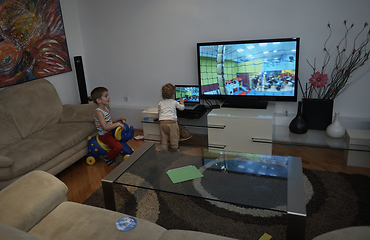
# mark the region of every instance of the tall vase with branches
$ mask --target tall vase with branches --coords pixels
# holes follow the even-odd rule
[[[332,99],[336,98],[357,81],[370,70],[370,67],[360,76],[353,80],[351,79],[353,74],[369,60],[370,50],[368,47],[370,40],[370,32],[368,29],[368,24],[366,21],[360,32],[355,36],[352,48],[348,44],[348,37],[355,24],[348,26],[346,19],[344,22],[345,32],[343,37],[336,46],[335,55],[330,53],[326,46],[332,35],[332,29],[330,24],[327,25],[330,31],[330,33],[324,44],[323,52],[325,52],[325,56],[323,66],[321,67],[321,71],[317,71],[316,66],[316,58],[313,64],[307,60],[309,66],[313,69],[313,73],[308,83],[304,89],[300,86],[303,93],[303,98]],[[330,79],[325,72],[328,65],[332,58],[334,59],[334,66],[330,74]],[[365,38],[362,34],[366,34]]]
[[[298,82],[303,94],[303,117],[306,122],[309,129],[316,129],[325,130],[327,126],[331,124],[333,109],[333,101],[336,98],[370,71],[370,68],[367,64],[367,69],[359,76],[355,79],[352,79],[353,74],[360,68],[366,65],[370,55],[369,43],[370,41],[370,33],[368,24],[366,21],[361,30],[354,36],[353,45],[347,42],[355,24],[347,25],[347,21],[344,21],[345,32],[343,37],[336,46],[335,50],[330,51],[327,46],[332,36],[332,29],[330,24],[327,25],[330,33],[324,44],[323,50],[325,54],[323,64],[320,70],[316,70],[316,57],[312,63],[307,59],[309,66],[313,69],[313,73],[307,84],[303,87],[301,82],[298,77]],[[334,61],[334,65],[329,75],[326,73],[329,63]]]

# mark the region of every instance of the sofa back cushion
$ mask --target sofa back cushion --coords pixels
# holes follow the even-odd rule
[[[22,137],[14,121],[10,110],[6,104],[1,100],[0,101],[0,134],[1,132],[0,139],[0,149],[5,146],[9,144],[11,144],[22,139]],[[1,90],[0,92],[0,97],[1,95]]]
[[[44,78],[12,86],[0,91],[0,102],[5,105],[6,109],[9,110],[14,123],[18,129],[20,134],[23,138],[41,129],[54,124],[59,121],[63,110],[63,106],[57,93],[53,85]]]

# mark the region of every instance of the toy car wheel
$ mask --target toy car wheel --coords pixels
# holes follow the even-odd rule
[[[124,156],[123,159],[125,160],[129,157],[131,156],[128,154]]]
[[[95,163],[95,158],[91,156],[87,158],[86,161],[88,165],[94,165]]]

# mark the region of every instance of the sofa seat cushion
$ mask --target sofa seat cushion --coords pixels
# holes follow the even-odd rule
[[[193,231],[177,230],[168,230],[161,236],[160,240],[171,240],[175,239],[188,240],[231,240],[232,238],[225,237],[217,235],[210,234],[206,233]]]
[[[37,132],[23,139],[0,149],[3,156],[13,159],[15,163],[8,167],[0,167],[0,180],[9,180],[24,174],[35,169],[61,153],[85,140],[89,134],[93,134],[96,130],[93,122],[67,122],[65,123],[58,123],[46,128],[44,128]]]
[[[323,234],[314,238],[313,240],[348,240],[352,239],[357,240],[361,240],[370,239],[370,226],[353,226],[355,227],[350,227],[336,230]]]
[[[27,139],[43,140],[48,141],[52,141],[56,143],[63,148],[59,151],[56,155],[65,150],[69,148],[74,146],[87,138],[87,136],[92,134],[97,130],[93,122],[66,122],[64,123],[59,123],[47,128],[42,129],[36,133],[29,136]]]
[[[167,229],[148,221],[137,218],[137,225],[134,229],[125,232],[117,230],[115,226],[116,221],[123,217],[129,216],[120,213],[104,209],[71,202],[64,202],[48,215],[38,224],[28,232],[31,234],[42,239],[50,239],[55,240],[59,239],[63,240],[67,239],[92,240],[121,239],[140,240],[144,239],[148,240],[153,239],[158,239]]]
[[[33,139],[24,139],[1,149],[0,150],[3,156],[10,158],[14,160],[13,166],[0,168],[0,180],[9,180],[15,178],[28,172],[36,168],[45,162],[49,160],[51,155],[53,151],[59,149],[59,145],[55,142],[47,140]]]

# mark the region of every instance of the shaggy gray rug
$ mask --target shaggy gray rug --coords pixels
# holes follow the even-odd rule
[[[278,212],[245,207],[205,200],[197,198],[131,187],[116,186],[115,191],[118,211],[127,214],[154,222],[168,229],[179,229],[199,231],[241,239],[259,239],[264,233],[268,233],[275,240],[286,239],[286,215]],[[370,225],[370,206],[369,202],[370,196],[370,178],[364,175],[336,173],[315,170],[303,169],[307,208],[306,239],[311,239],[326,232],[351,226]],[[101,187],[87,199],[84,204],[100,207],[105,207]]]

